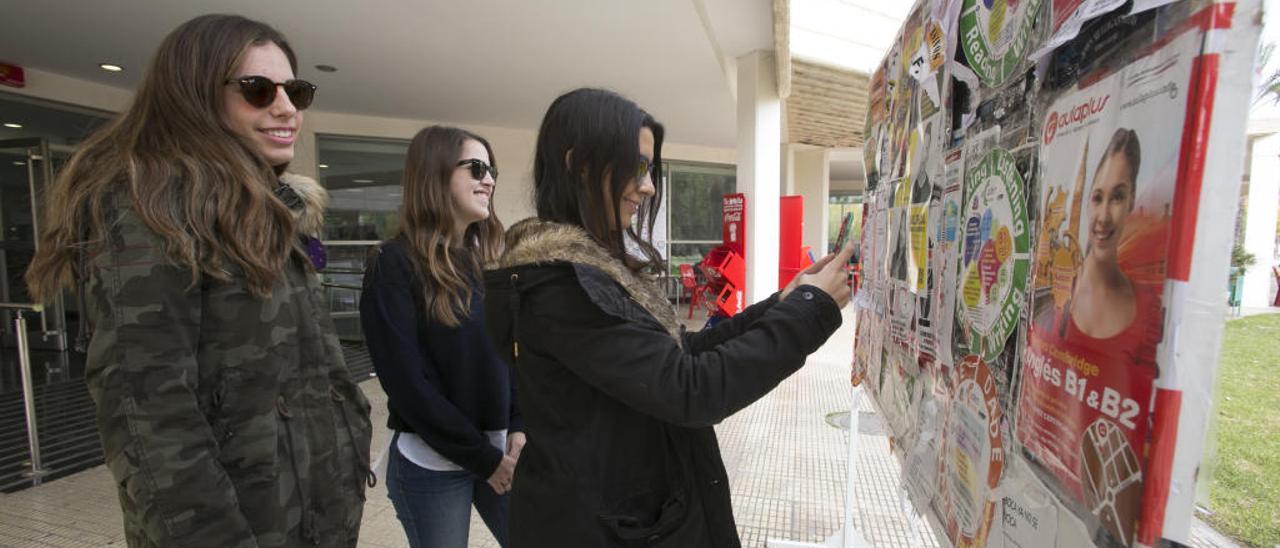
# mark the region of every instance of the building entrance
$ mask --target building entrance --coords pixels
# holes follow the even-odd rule
[[[28,440],[23,393],[14,322],[16,311],[0,307],[0,493],[10,492],[102,463],[102,455],[94,421],[94,408],[84,381],[84,353],[86,329],[82,329],[76,290],[70,288],[40,313],[24,312],[30,361],[28,371],[32,386],[32,402],[38,426],[38,442],[44,474],[32,476],[32,452]],[[42,222],[44,199],[57,173],[85,138],[109,119],[110,114],[71,105],[55,104],[0,92],[0,303],[33,303],[23,276],[35,253]]]

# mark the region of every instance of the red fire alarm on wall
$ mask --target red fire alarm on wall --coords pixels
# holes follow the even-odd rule
[[[24,70],[20,66],[3,63],[0,63],[0,85],[4,85],[12,87],[21,88],[25,86],[25,75]]]

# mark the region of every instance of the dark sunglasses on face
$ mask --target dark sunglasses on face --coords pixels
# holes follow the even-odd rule
[[[642,180],[647,175],[652,176],[654,173],[654,165],[650,159],[640,155],[639,162],[635,175],[635,179]]]
[[[498,177],[498,171],[496,167],[492,166],[481,160],[477,159],[460,160],[456,165],[457,167],[468,166],[470,171],[470,175],[477,181],[483,181],[486,173],[490,175],[495,183]]]
[[[300,111],[309,107],[313,101],[317,86],[307,81],[295,79],[280,83],[275,82],[263,76],[247,76],[247,77],[227,79],[224,84],[238,84],[240,92],[248,104],[259,109],[268,107],[273,103],[276,97],[278,87],[283,87],[286,95],[295,108]]]

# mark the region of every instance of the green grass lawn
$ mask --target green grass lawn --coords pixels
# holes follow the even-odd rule
[[[1217,402],[1217,460],[1210,489],[1211,508],[1214,513],[1208,520],[1221,532],[1252,545],[1268,547],[1280,545],[1280,314],[1269,314],[1234,320],[1226,323]]]

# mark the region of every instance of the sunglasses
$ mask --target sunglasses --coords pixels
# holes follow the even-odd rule
[[[639,156],[639,163],[635,175],[635,180],[642,180],[646,175],[653,176],[655,167],[652,160],[644,156]]]
[[[456,165],[457,167],[468,166],[470,171],[470,175],[477,181],[483,181],[486,173],[491,176],[495,183],[498,177],[498,171],[496,167],[492,166],[481,160],[477,159],[460,160]]]
[[[308,108],[313,101],[317,86],[307,81],[294,79],[281,83],[275,82],[263,76],[247,76],[247,77],[227,79],[224,84],[238,84],[240,92],[248,104],[259,109],[268,107],[273,103],[277,95],[277,87],[283,87],[286,95],[295,108],[300,111]]]

